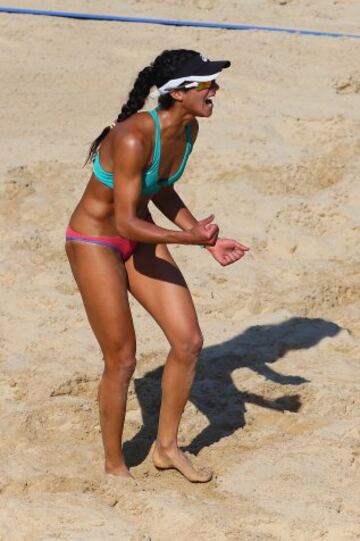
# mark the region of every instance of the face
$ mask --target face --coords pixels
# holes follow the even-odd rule
[[[184,107],[195,116],[204,117],[208,117],[212,114],[214,105],[213,100],[219,87],[216,81],[206,81],[206,82],[198,84],[198,87],[188,89],[184,91],[180,91],[182,96],[181,100]]]

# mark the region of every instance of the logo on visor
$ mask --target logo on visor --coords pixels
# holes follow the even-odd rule
[[[208,58],[207,59],[204,55],[200,54],[202,60],[205,62],[209,61]]]

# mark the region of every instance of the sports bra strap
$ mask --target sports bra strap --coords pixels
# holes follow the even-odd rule
[[[160,156],[161,148],[160,150],[161,140],[160,136],[161,130],[161,128],[159,119],[157,111],[157,108],[150,110],[149,112],[153,119],[155,123],[155,139],[153,152],[152,161],[151,165],[149,169],[152,169],[154,165],[158,163]]]
[[[186,135],[186,142],[191,144],[192,147],[192,126],[191,124],[187,124],[185,129]]]

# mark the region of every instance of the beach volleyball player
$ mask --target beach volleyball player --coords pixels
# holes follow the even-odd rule
[[[230,61],[210,61],[194,50],[166,50],[139,73],[127,101],[113,124],[105,128],[91,146],[88,158],[93,163],[93,171],[84,193],[71,218],[66,234],[66,250],[73,274],[80,290],[90,324],[102,350],[105,364],[99,387],[100,420],[105,454],[105,472],[119,476],[131,476],[125,463],[122,448],[122,436],[125,417],[128,386],[135,367],[136,340],[128,299],[128,290],[139,301],[161,327],[170,345],[162,379],[162,396],[157,437],[152,454],[153,464],[160,469],[175,468],[192,482],[210,481],[211,471],[197,470],[178,446],[177,439],[180,420],[192,386],[197,360],[203,341],[192,299],[184,279],[166,245],[175,243],[204,246],[220,265],[229,265],[243,257],[248,248],[234,240],[221,238],[213,215],[196,219],[177,193],[174,185],[182,175],[198,133],[198,117],[210,117],[214,107],[213,100],[219,88],[216,80],[222,70],[230,66]],[[147,208],[150,200],[177,226],[170,230],[156,225]],[[148,112],[140,112],[152,89],[159,96],[158,107]]]

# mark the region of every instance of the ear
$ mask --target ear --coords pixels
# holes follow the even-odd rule
[[[184,98],[185,92],[182,90],[175,90],[171,92],[170,91],[170,96],[176,101],[182,102]]]

